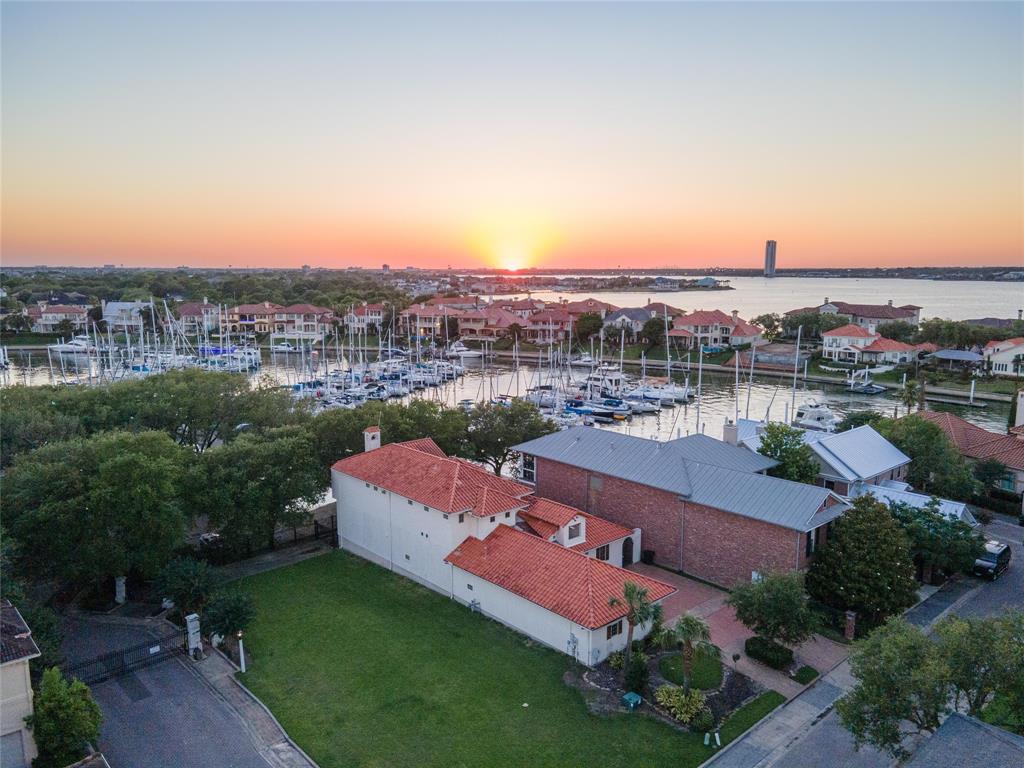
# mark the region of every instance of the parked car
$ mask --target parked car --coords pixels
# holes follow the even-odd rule
[[[988,540],[985,545],[985,553],[975,561],[973,570],[974,574],[993,580],[997,578],[1008,568],[1011,558],[1012,551],[1008,545],[994,540]]]

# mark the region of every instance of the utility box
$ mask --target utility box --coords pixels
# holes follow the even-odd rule
[[[186,625],[188,649],[190,656],[196,658],[202,654],[202,645],[199,616],[194,613],[185,617]]]

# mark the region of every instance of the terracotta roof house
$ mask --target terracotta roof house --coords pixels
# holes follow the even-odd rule
[[[505,336],[509,328],[515,323],[525,328],[525,321],[521,317],[502,307],[491,305],[464,312],[457,318],[460,338],[475,340],[493,340]]]
[[[669,336],[678,339],[684,339],[687,346],[697,348],[702,346],[715,348],[756,344],[762,341],[761,329],[739,318],[738,312],[734,310],[731,314],[716,310],[698,310],[675,318]]]
[[[461,295],[459,296],[436,296],[426,301],[427,305],[435,307],[445,307],[463,310],[471,310],[481,305],[480,296],[476,295]]]
[[[644,308],[653,316],[663,317],[667,315],[670,322],[676,317],[685,314],[684,310],[674,307],[663,302],[649,302]]]
[[[991,341],[984,347],[982,354],[987,367],[993,373],[1000,376],[1006,376],[1016,378],[1024,378],[1024,337],[1017,337],[1001,341]]]
[[[562,308],[549,307],[532,314],[527,320],[525,331],[527,340],[538,345],[545,345],[557,343],[568,338],[568,332],[573,320],[572,316]]]
[[[366,331],[371,328],[380,328],[383,324],[386,305],[382,303],[371,303],[364,302],[354,306],[344,315],[343,321],[346,326],[358,332]]]
[[[917,346],[879,336],[860,351],[860,359],[864,361],[878,362],[894,364],[908,363],[916,359],[919,351]]]
[[[575,318],[583,314],[597,314],[603,319],[608,313],[613,312],[620,308],[612,304],[591,298],[581,300],[568,302],[562,305],[563,309]]]
[[[267,301],[260,303],[238,305],[227,310],[228,329],[233,333],[256,333],[263,334],[272,332],[275,327],[275,319],[278,312],[284,309],[283,306]]]
[[[829,489],[774,478],[762,474],[776,462],[746,449],[700,434],[663,442],[585,427],[575,427],[515,446],[523,457],[523,478],[531,478],[538,494],[625,527],[639,528],[645,546],[655,563],[726,587],[747,580],[763,570],[804,568],[825,538],[827,525],[847,508],[840,497]]]
[[[88,327],[88,311],[86,307],[73,305],[55,304],[53,305],[41,305],[38,319],[33,323],[32,330],[39,333],[55,333],[59,331],[62,324],[66,321],[75,332]]]
[[[824,303],[815,307],[805,307],[788,311],[786,315],[790,316],[810,313],[842,315],[849,318],[850,322],[874,331],[877,325],[888,322],[903,321],[916,325],[920,323],[920,306],[909,304],[897,307],[893,305],[892,299],[884,305],[864,304],[856,304],[839,301],[831,301],[826,297]]]
[[[400,318],[412,334],[425,338],[433,337],[442,341],[444,340],[445,329],[444,325],[448,318],[458,318],[464,310],[445,305],[435,306],[420,303],[412,305],[400,313]]]
[[[37,755],[37,749],[31,731],[27,728],[24,718],[33,713],[33,693],[29,671],[29,662],[40,655],[30,629],[16,607],[3,598],[0,602],[0,671],[3,683],[0,687],[0,738],[2,742],[3,766],[28,766]]]
[[[531,485],[500,477],[466,460],[447,456],[430,438],[380,446],[380,430],[374,427],[364,433],[365,452],[338,461],[332,468],[332,486],[337,506],[339,547],[458,600],[538,640],[592,665],[623,646],[621,614],[598,608],[597,602],[607,602],[608,590],[621,590],[625,580],[647,584],[657,600],[675,589],[623,569],[639,551],[641,531],[592,516],[571,506],[536,496]]]
[[[175,308],[181,330],[185,333],[191,335],[200,333],[205,330],[212,330],[216,328],[220,309],[218,305],[211,304],[205,296],[201,302],[185,302],[180,304]]]
[[[523,299],[515,299],[497,300],[495,304],[511,312],[521,318],[526,319],[535,312],[545,308],[546,302],[537,299],[525,298]]]
[[[1024,435],[1001,434],[988,431],[952,413],[924,410],[914,414],[939,426],[951,441],[962,456],[975,461],[993,459],[1007,466],[1007,472],[1000,482],[998,488],[1020,494],[1024,494]]]

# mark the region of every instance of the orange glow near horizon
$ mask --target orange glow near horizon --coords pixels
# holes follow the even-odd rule
[[[1024,4],[948,3],[383,4],[381,3],[4,3],[0,61],[4,75],[0,247],[4,264],[281,267],[563,268],[759,268],[766,239],[778,241],[778,267],[1024,265],[1024,48],[1020,36]]]

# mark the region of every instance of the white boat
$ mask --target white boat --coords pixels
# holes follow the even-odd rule
[[[480,351],[471,349],[467,347],[460,341],[454,341],[449,347],[446,356],[450,359],[474,358],[483,357]]]
[[[617,366],[601,365],[584,378],[580,386],[589,396],[604,395],[618,395],[626,385],[627,379],[624,373]]]
[[[812,397],[798,407],[793,421],[793,425],[806,429],[828,432],[834,432],[841,420],[827,406]]]
[[[572,359],[570,364],[574,366],[585,366],[589,367],[594,365],[596,362],[590,354],[584,353]]]
[[[84,335],[78,335],[66,342],[62,341],[56,344],[48,345],[48,349],[53,352],[68,354],[85,354],[96,351],[97,347],[92,342],[88,336]]]
[[[287,342],[280,342],[271,346],[271,351],[277,353],[297,353],[301,351],[299,347]]]

